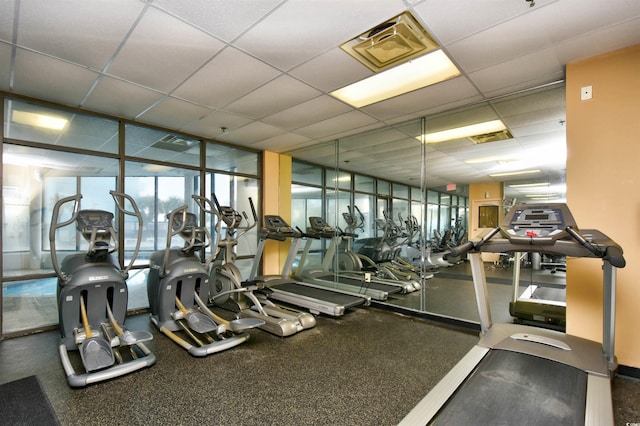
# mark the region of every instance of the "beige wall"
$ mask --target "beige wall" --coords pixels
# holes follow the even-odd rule
[[[628,266],[618,271],[616,355],[620,364],[640,368],[640,332],[637,324],[640,305],[640,186],[640,46],[638,45],[567,65],[567,201],[580,229],[597,228],[619,243],[624,251]],[[601,262],[594,259],[570,259],[568,264],[567,283],[567,332],[598,341],[602,338],[602,309]],[[591,100],[580,101],[581,88],[585,86],[592,86],[593,96]]]
[[[285,221],[289,222],[291,214],[291,187],[292,165],[291,157],[286,156],[271,152],[265,151],[263,154],[263,191],[262,214],[276,214],[281,216]],[[290,246],[289,242],[284,242],[268,241],[265,247],[263,258],[263,274],[268,275],[272,275],[279,274],[285,261],[288,250]]]
[[[469,184],[469,218],[470,228],[469,237],[474,239],[474,237],[486,230],[478,227],[478,207],[485,205],[495,205],[502,206],[503,202],[503,182],[488,182],[490,183]]]

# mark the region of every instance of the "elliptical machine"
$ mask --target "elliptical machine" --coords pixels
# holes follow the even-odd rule
[[[415,291],[421,289],[420,276],[412,268],[402,264],[398,259],[401,246],[406,240],[401,243],[395,242],[400,236],[399,230],[392,237],[389,230],[391,226],[384,224],[390,222],[385,213],[386,222],[382,222],[383,237],[375,238],[368,238],[352,241],[358,236],[353,232],[358,229],[364,230],[364,216],[355,204],[352,211],[349,205],[348,211],[342,214],[347,226],[342,238],[346,245],[346,249],[339,256],[339,262],[349,258],[355,259],[349,262],[340,263],[341,268],[349,267],[353,270],[362,270],[371,271],[381,278],[409,283],[414,289],[408,288],[407,292]]]
[[[246,330],[260,326],[262,321],[254,319],[237,319],[228,321],[217,315],[208,308],[205,301],[209,299],[208,267],[216,253],[203,263],[197,254],[211,245],[211,236],[207,228],[198,226],[196,215],[187,211],[188,206],[184,205],[175,209],[168,214],[168,229],[165,249],[153,253],[150,258],[150,268],[147,281],[147,289],[152,323],[164,334],[194,356],[199,357],[210,355],[236,346],[247,341],[250,337]],[[184,241],[184,247],[171,247],[171,239],[178,234]],[[207,211],[194,194],[194,198],[203,212]]]
[[[240,213],[230,206],[221,206],[214,193],[212,195],[218,216],[216,224],[216,235],[221,235],[223,223],[225,227],[225,239],[217,238],[220,251],[215,262],[211,265],[209,278],[211,295],[210,302],[238,313],[241,318],[254,318],[262,320],[263,324],[260,328],[275,335],[286,337],[315,326],[316,322],[315,318],[312,314],[276,305],[264,295],[259,297],[256,293],[269,290],[264,288],[264,282],[259,280],[244,280],[240,271],[234,263],[233,247],[238,244],[238,239],[247,233],[257,225],[257,215],[253,201],[249,198],[254,221],[250,223],[246,212]]]
[[[73,387],[80,387],[121,376],[154,365],[156,358],[143,343],[153,338],[151,333],[143,330],[129,331],[123,326],[127,310],[128,292],[126,281],[128,273],[138,254],[142,235],[142,217],[134,200],[126,194],[109,191],[121,213],[137,217],[138,231],[135,249],[128,265],[123,270],[113,254],[119,250],[118,236],[113,227],[113,213],[101,210],[79,210],[82,195],[78,194],[58,200],[54,207],[49,235],[52,263],[58,279],[57,292],[60,331],[62,337],[59,352],[69,385]],[[78,231],[89,244],[87,252],[68,255],[58,264],[56,245],[56,231],[75,222]],[[72,217],[64,222],[58,223],[61,206],[74,201]],[[69,352],[78,350],[85,373],[76,373],[70,359]],[[125,210],[125,199],[129,201],[133,210]]]

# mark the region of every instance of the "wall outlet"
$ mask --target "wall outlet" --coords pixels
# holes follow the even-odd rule
[[[592,99],[592,86],[585,86],[581,88],[581,100],[588,100]]]

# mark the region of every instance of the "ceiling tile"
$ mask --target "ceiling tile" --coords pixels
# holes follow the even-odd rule
[[[132,119],[160,99],[162,95],[158,93],[133,84],[109,77],[103,76],[99,81],[95,88],[87,98],[83,106],[92,110],[96,110],[108,113],[120,117]]]
[[[157,104],[147,111],[136,117],[137,120],[148,123],[172,129],[180,130],[188,124],[194,121],[193,117],[204,117],[212,111],[207,108],[189,103],[179,99],[169,97],[165,97]]]
[[[10,45],[0,43],[0,90],[10,91],[10,82],[11,66],[12,62],[11,59],[11,55],[12,49]]]
[[[16,54],[15,77],[13,91],[20,94],[53,101],[72,106],[78,106],[92,86],[98,74],[88,69],[49,57],[21,49],[17,49]],[[33,75],[38,75],[38,78],[32,78]]]
[[[236,40],[235,44],[242,49],[285,71],[295,67],[325,51],[336,47],[370,28],[403,11],[406,5],[400,0],[339,1],[333,1],[329,3],[325,0],[289,0]]]
[[[416,5],[415,9],[432,34],[442,43],[447,44],[480,32],[519,15],[533,11],[524,0],[506,2],[499,0],[470,1],[466,0],[449,0],[445,1],[426,1]],[[535,3],[542,5],[543,1],[539,0]]]
[[[369,116],[359,111],[352,111],[320,121],[307,126],[296,129],[296,133],[309,138],[321,138],[338,134],[348,130],[352,132],[357,130],[358,128],[375,123],[377,121]]]
[[[523,90],[544,84],[564,79],[564,65],[558,62],[554,49],[550,48],[517,58],[473,73],[469,73],[469,77],[486,97],[493,97]]]
[[[338,47],[336,47],[324,53],[293,69],[288,73],[323,91],[330,92],[370,76],[373,74],[370,70]]]
[[[640,31],[636,30],[640,27],[640,17],[637,17],[638,11],[636,11],[636,17],[625,22],[617,25],[605,28],[598,28],[587,34],[577,37],[573,37],[558,44],[557,49],[558,59],[565,64],[571,63],[581,59],[588,58],[625,47],[635,45],[640,43]],[[640,9],[640,2],[636,2],[638,9]]]
[[[221,136],[228,131],[236,129],[246,125],[251,121],[250,119],[233,114],[219,111],[215,111],[210,113],[206,116],[195,120],[183,126],[181,130],[190,133],[210,138],[215,138]],[[223,126],[226,130],[222,130]],[[238,141],[236,142],[240,143],[243,141]]]
[[[65,1],[32,0],[20,2],[20,17],[18,32],[18,44],[35,50],[101,71],[115,53],[121,41],[133,24],[145,6],[142,2],[126,0],[100,1]]]
[[[173,92],[173,95],[189,101],[216,108],[220,108],[242,97],[280,75],[276,69],[234,48],[226,48],[212,60],[203,67],[183,84]]]
[[[349,111],[351,108],[329,96],[321,96],[265,118],[261,121],[265,123],[285,129],[292,130],[303,127],[308,125]]]
[[[15,9],[13,1],[5,1],[0,3],[0,39],[11,43],[13,39],[13,33],[14,19]]]
[[[259,119],[271,114],[275,111],[283,110],[311,99],[320,96],[321,92],[287,75],[283,75],[262,86],[236,101],[226,106],[225,110],[256,119]]]
[[[286,133],[269,137],[256,143],[252,144],[252,148],[262,149],[275,152],[282,153],[291,149],[294,147],[309,141],[311,140],[303,136],[292,133]]]
[[[170,16],[163,12],[150,8],[135,28],[107,71],[111,75],[166,93],[170,92],[224,47],[223,43],[205,33]]]
[[[410,115],[419,116],[424,115],[424,111],[436,108],[442,110],[450,109],[452,103],[463,100],[467,103],[471,97],[478,96],[478,91],[469,81],[466,77],[458,77],[434,85],[367,106],[362,108],[362,110],[381,120],[386,121],[398,117]]]
[[[282,0],[244,0],[240,2],[236,1],[231,2],[227,0],[191,0],[187,2],[177,2],[173,0],[154,0],[153,6],[169,11],[190,23],[226,41],[231,41],[261,19],[279,4]]]
[[[224,141],[232,142],[240,140],[243,141],[241,145],[246,146],[250,146],[254,143],[265,139],[269,137],[273,137],[284,134],[283,130],[258,121],[254,121],[244,126],[219,136],[218,139]]]

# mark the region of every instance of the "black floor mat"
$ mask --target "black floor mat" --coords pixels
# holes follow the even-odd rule
[[[40,426],[49,425],[59,425],[58,421],[47,397],[43,390],[37,377],[35,376],[30,376],[25,378],[0,385],[0,418],[5,425],[36,425]]]

